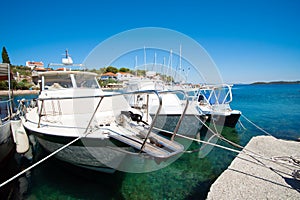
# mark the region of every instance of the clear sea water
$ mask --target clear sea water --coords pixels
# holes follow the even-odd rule
[[[131,199],[205,199],[210,186],[219,175],[225,170],[237,154],[222,149],[214,148],[205,158],[199,158],[197,153],[185,154],[175,162],[163,169],[149,173],[136,174],[120,172],[112,174],[106,174],[79,169],[52,158],[43,163],[7,186],[0,189],[0,199]],[[284,85],[235,85],[233,88],[233,101],[230,106],[234,109],[241,110],[244,115],[256,124],[278,138],[291,140],[295,140],[300,137],[300,84],[288,84]],[[244,146],[253,136],[264,134],[241,117],[241,122],[248,130],[243,130],[239,124],[235,129],[228,128],[224,128],[222,134],[227,138]],[[2,181],[12,176],[32,163],[16,154],[10,160],[5,168],[1,170],[0,180]],[[41,147],[37,146],[34,155],[33,163],[48,155]],[[31,98],[34,96],[21,96],[20,98]],[[198,148],[198,144],[192,144],[192,148]]]

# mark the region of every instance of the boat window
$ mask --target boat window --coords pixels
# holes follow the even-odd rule
[[[56,74],[54,75],[48,75],[44,77],[45,83],[44,82],[45,88],[46,89],[56,89],[71,88],[73,87],[70,76],[69,74],[58,75]]]
[[[78,88],[99,88],[97,81],[94,75],[86,74],[74,74],[75,79],[77,87]]]

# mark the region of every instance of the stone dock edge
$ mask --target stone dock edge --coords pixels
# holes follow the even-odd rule
[[[39,90],[14,90],[13,93],[15,95],[19,95],[34,94],[38,94],[39,92]],[[8,90],[0,90],[0,96],[8,96],[9,92]]]
[[[217,179],[212,185],[208,194],[207,199],[211,200],[230,199],[300,199],[300,180],[294,178],[292,174],[295,170],[299,170],[299,166],[294,165],[289,158],[291,156],[294,158],[300,159],[300,142],[283,140],[268,136],[258,136],[252,138],[242,152],[246,152],[245,149],[250,150],[264,157],[271,158],[277,162],[274,162],[260,158],[254,158],[242,153],[241,153],[234,159],[230,165]],[[293,166],[289,167],[283,164],[289,164]]]

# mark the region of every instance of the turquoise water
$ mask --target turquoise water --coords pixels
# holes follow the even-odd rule
[[[169,166],[165,168],[151,173],[135,174],[119,172],[112,174],[105,174],[79,169],[52,158],[35,168],[29,173],[5,188],[0,189],[1,194],[0,199],[5,199],[9,196],[13,199],[19,198],[28,199],[205,199],[210,186],[213,182],[227,167],[237,154],[217,148],[214,148],[205,158],[198,158],[198,152],[189,154],[185,154]],[[245,116],[275,136],[279,138],[295,140],[300,137],[300,133],[299,129],[300,123],[300,85],[237,85],[233,87],[233,100],[231,107],[242,111]],[[263,135],[263,133],[255,128],[241,117],[242,124],[248,129],[244,131],[238,124],[236,129],[224,128],[222,134],[227,138],[237,143],[244,145],[249,141],[252,136],[259,135]],[[16,156],[11,158],[9,164],[5,170],[12,176],[19,170],[25,168],[31,164],[28,160]],[[47,155],[42,148],[38,147],[34,155],[34,161],[41,159]],[[190,149],[197,149],[199,144],[193,143]]]

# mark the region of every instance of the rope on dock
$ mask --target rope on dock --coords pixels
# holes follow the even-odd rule
[[[40,160],[36,163],[27,168],[14,176],[4,182],[0,184],[0,188],[10,182],[18,177],[23,174],[30,170],[38,165],[51,157],[61,151],[67,147],[71,145],[82,138],[83,137],[85,136],[80,136],[76,138],[67,144],[58,149],[50,154],[44,158]]]

